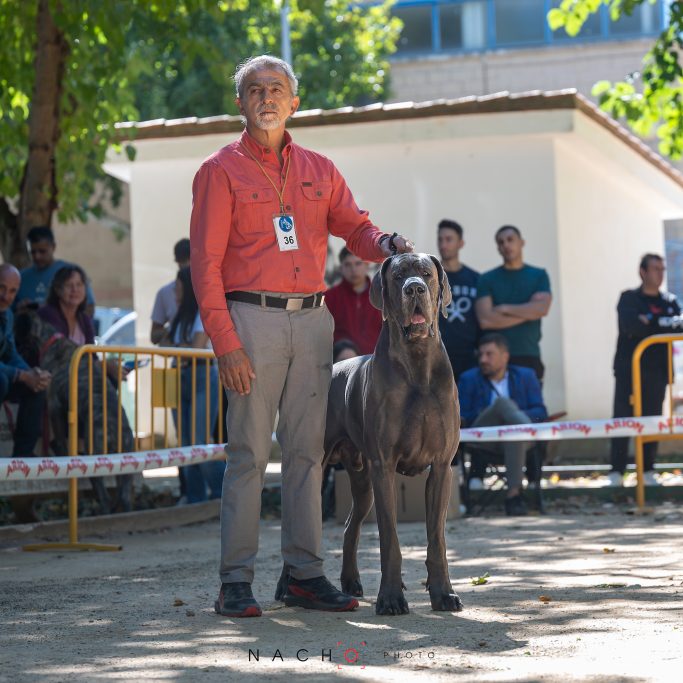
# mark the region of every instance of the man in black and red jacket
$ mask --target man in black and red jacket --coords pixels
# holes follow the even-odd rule
[[[639,270],[642,283],[640,287],[622,292],[617,308],[619,333],[614,363],[615,388],[613,418],[633,416],[633,408],[630,402],[632,387],[632,355],[640,341],[652,335],[679,331],[683,326],[680,304],[674,294],[659,291],[664,279],[665,263],[661,256],[654,254],[646,254],[641,261]],[[657,344],[646,350],[641,360],[642,394],[642,415],[660,415],[668,381],[668,356],[666,344]],[[612,485],[621,486],[627,462],[628,438],[612,438],[611,445],[611,460],[612,470],[608,476]],[[653,471],[658,443],[650,442],[644,445],[644,463],[645,483],[652,486],[658,483]]]

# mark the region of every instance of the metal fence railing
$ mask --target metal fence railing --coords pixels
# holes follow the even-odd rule
[[[125,466],[136,459],[129,454],[144,450],[148,451],[142,469],[160,465],[175,458],[189,464],[225,457],[221,449],[192,449],[185,455],[178,447],[210,443],[215,432],[217,444],[224,440],[223,391],[219,381],[213,352],[209,350],[177,348],[140,348],[134,347],[86,345],[78,348],[72,356],[69,370],[68,455],[72,458],[89,455],[108,460],[101,473],[95,472],[91,481],[95,487],[101,476],[114,473],[114,463],[109,454],[123,455],[118,460],[117,485],[131,475],[124,473]],[[68,501],[69,519],[69,542],[57,545],[63,549],[83,549],[110,550],[119,546],[78,543],[78,481],[72,475],[69,479]],[[53,548],[58,544],[39,544],[24,547],[30,551]],[[165,453],[155,452],[156,440],[160,437]],[[152,443],[142,443],[142,434],[151,434]]]
[[[631,403],[633,407],[633,414],[635,418],[641,417],[643,412],[642,399],[643,380],[642,375],[641,360],[644,353],[647,349],[655,345],[666,344],[668,361],[668,418],[661,433],[648,435],[639,435],[634,436],[635,450],[635,459],[637,479],[636,490],[636,503],[642,511],[645,505],[645,489],[643,473],[644,463],[643,447],[645,443],[655,441],[678,440],[683,439],[683,434],[677,431],[677,421],[675,417],[674,394],[673,388],[674,382],[673,343],[678,342],[683,342],[683,334],[663,334],[648,337],[642,340],[635,349],[632,358],[632,386]]]

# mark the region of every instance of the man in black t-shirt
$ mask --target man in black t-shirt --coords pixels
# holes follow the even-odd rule
[[[613,417],[631,417],[633,413],[630,397],[632,390],[632,355],[640,341],[652,335],[680,331],[683,324],[679,302],[673,294],[660,291],[665,271],[665,265],[662,256],[647,253],[641,260],[639,272],[642,284],[639,288],[622,292],[617,308],[619,333],[614,361],[615,389]],[[657,344],[646,350],[641,359],[642,397],[642,415],[660,415],[668,381],[668,355],[666,344]],[[612,485],[622,485],[627,462],[628,438],[614,438],[611,442],[611,458],[612,470],[608,476]],[[650,442],[644,445],[644,464],[645,484],[650,485],[658,484],[653,471],[658,443]]]
[[[477,365],[476,348],[480,330],[474,308],[477,292],[477,282],[480,274],[461,263],[459,259],[459,253],[465,243],[463,239],[463,229],[456,221],[445,219],[438,224],[438,247],[443,267],[447,275],[452,292],[452,301],[447,310],[448,317],[439,316],[440,333],[451,363],[456,381],[463,372]]]

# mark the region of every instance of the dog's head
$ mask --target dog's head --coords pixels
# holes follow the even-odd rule
[[[447,277],[437,257],[426,254],[409,253],[392,256],[384,261],[380,270],[373,279],[370,294],[371,303],[382,312],[383,319],[395,322],[402,330],[406,340],[413,341],[435,336],[437,331],[439,310],[447,317],[446,307],[450,304],[452,296]]]
[[[44,329],[44,323],[38,315],[35,307],[26,307],[16,314],[14,323],[15,333],[15,340],[17,348],[20,354],[30,366],[35,366],[39,364],[40,349],[43,341]]]
[[[34,308],[25,308],[16,314],[15,321],[15,338],[17,349],[22,357],[32,366],[40,366],[46,369],[54,369],[47,367],[46,362],[62,359],[62,355],[68,358],[76,347],[71,341],[61,340],[60,344],[51,346],[47,357],[43,358],[43,350],[46,344],[56,333],[55,327],[42,319]]]

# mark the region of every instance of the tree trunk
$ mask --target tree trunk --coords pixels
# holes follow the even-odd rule
[[[16,263],[13,257],[14,249],[14,245],[22,243],[19,237],[17,216],[11,209],[5,198],[0,197],[0,250],[3,256],[5,262]]]
[[[8,250],[3,252],[5,257],[19,267],[28,264],[28,256],[25,246],[26,235],[31,228],[40,225],[50,226],[53,213],[57,206],[57,192],[55,172],[55,152],[60,133],[59,125],[60,120],[62,85],[66,57],[68,53],[68,45],[62,33],[56,25],[50,10],[49,0],[38,0],[36,31],[35,81],[29,120],[29,153],[21,186],[17,227],[9,236],[11,243],[7,244]]]

